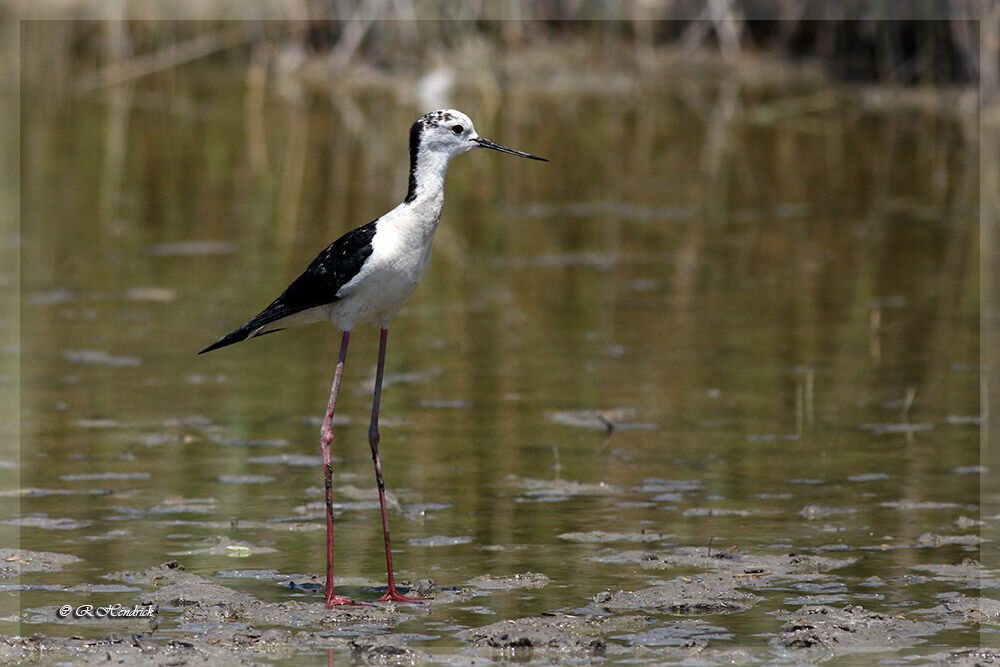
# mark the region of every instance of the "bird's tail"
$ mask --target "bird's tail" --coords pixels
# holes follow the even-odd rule
[[[276,332],[282,330],[282,328],[275,328],[264,331],[265,326],[257,324],[251,321],[237,329],[224,336],[214,343],[197,353],[202,354],[243,341],[249,338]]]
[[[227,334],[209,346],[199,352],[200,355],[217,349],[243,341],[252,335],[252,331],[245,324],[239,328]]]

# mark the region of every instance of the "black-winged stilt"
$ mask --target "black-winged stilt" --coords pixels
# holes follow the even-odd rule
[[[325,485],[327,542],[326,605],[355,603],[334,593],[332,568],[333,548],[332,525],[332,472],[331,461],[332,423],[351,331],[359,323],[373,322],[381,328],[369,437],[379,495],[387,567],[388,591],[378,601],[419,601],[397,593],[394,578],[382,471],[378,448],[379,443],[378,418],[389,322],[415,289],[427,269],[431,254],[431,240],[440,220],[447,167],[451,158],[475,148],[487,148],[534,160],[547,160],[479,137],[470,118],[457,110],[443,109],[424,115],[411,126],[409,186],[404,201],[386,214],[347,233],[324,249],[289,287],[253,319],[201,351],[206,352],[288,327],[328,320],[342,331],[341,345],[326,414],[320,433]]]

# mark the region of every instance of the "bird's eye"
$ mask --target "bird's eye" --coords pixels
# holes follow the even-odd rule
[[[463,126],[461,125],[454,125],[451,129],[453,133],[457,135],[461,134],[464,130]]]

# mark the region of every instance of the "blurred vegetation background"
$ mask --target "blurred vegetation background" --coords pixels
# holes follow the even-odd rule
[[[7,0],[0,7],[8,15],[66,20],[63,39],[52,45],[51,57],[23,63],[25,68],[43,68],[49,77],[74,77],[75,88],[107,84],[207,56],[245,62],[263,48],[281,53],[285,66],[300,66],[311,58],[322,58],[333,70],[363,63],[377,70],[419,75],[429,65],[445,63],[461,71],[478,65],[509,72],[516,63],[492,59],[452,59],[468,53],[513,56],[537,69],[539,55],[557,47],[587,48],[594,63],[640,67],[659,49],[668,47],[689,59],[714,54],[731,63],[748,56],[766,55],[800,63],[813,63],[840,80],[910,86],[975,85],[981,81],[987,98],[997,96],[997,2],[950,1],[875,3],[860,0],[834,3],[800,0],[686,2],[681,0],[637,0],[630,2],[459,2],[409,0],[358,2],[301,0],[250,7],[238,2],[190,0],[165,4],[153,2],[31,2]],[[569,61],[548,57],[548,68],[564,67]],[[66,63],[79,71],[58,71]]]

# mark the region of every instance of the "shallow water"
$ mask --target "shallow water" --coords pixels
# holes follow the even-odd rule
[[[777,555],[799,553],[845,559],[833,575],[754,590],[764,601],[740,613],[711,613],[687,631],[677,614],[656,612],[651,627],[610,632],[608,644],[670,646],[701,636],[714,647],[742,647],[768,658],[781,613],[814,602],[905,615],[978,590],[965,577],[950,578],[933,569],[979,556],[978,157],[960,123],[911,111],[867,111],[850,90],[820,91],[832,101],[817,112],[786,112],[807,90],[744,90],[734,81],[640,81],[633,93],[562,100],[513,94],[492,110],[461,88],[450,102],[472,115],[482,136],[552,159],[549,165],[479,151],[453,161],[431,270],[391,328],[382,416],[382,449],[397,577],[406,583],[431,578],[443,589],[466,589],[477,577],[540,573],[550,581],[539,586],[506,585],[402,619],[393,631],[419,635],[421,649],[446,653],[465,645],[455,633],[505,619],[584,610],[601,591],[636,590],[700,570],[681,566],[649,567],[650,557],[683,548]],[[406,128],[422,110],[372,93],[334,101],[306,94],[295,102],[222,71],[183,68],[120,88],[62,99],[26,85],[22,111],[21,452],[0,520],[19,529],[21,548],[78,556],[58,571],[26,573],[18,580],[21,614],[1,619],[3,634],[80,635],[80,626],[31,612],[66,603],[133,604],[137,588],[106,576],[178,559],[189,572],[264,600],[320,602],[309,577],[323,572],[322,483],[317,436],[340,337],[324,324],[281,333],[202,356],[195,353],[264,307],[332,238],[391,209],[406,191]],[[338,593],[373,600],[385,584],[382,542],[366,435],[378,332],[368,327],[353,335],[334,435]],[[959,623],[931,633],[923,650],[977,645],[979,626]],[[98,636],[116,625],[87,626]]]

